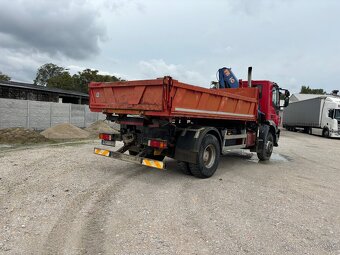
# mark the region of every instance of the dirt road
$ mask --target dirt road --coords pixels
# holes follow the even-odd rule
[[[203,180],[184,175],[177,171],[175,161],[167,158],[168,170],[160,171],[91,154],[94,143],[72,145],[51,146],[10,151],[0,150],[0,254],[7,254],[340,254],[340,140],[332,140],[305,134],[284,132],[279,148],[275,148],[273,160],[265,164],[257,162],[256,157],[250,158],[248,153],[233,153],[221,159],[219,169],[212,178]]]

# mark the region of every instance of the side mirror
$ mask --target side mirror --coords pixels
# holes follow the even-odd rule
[[[289,104],[289,97],[285,97],[284,102],[284,106],[282,107],[287,107]]]
[[[280,100],[280,110],[284,110],[282,109],[286,107],[289,105],[289,97],[286,97],[282,100]]]
[[[289,97],[285,97],[284,101],[285,100],[284,106],[283,104],[283,107],[287,107],[289,104]]]
[[[289,100],[290,94],[289,90],[282,88],[280,88],[281,91],[285,90],[284,91],[284,95],[283,94],[283,93],[280,92],[280,98],[282,98],[282,96],[284,96],[284,99],[283,97],[284,103],[284,105],[282,106],[280,104],[280,107],[286,107],[289,105]]]

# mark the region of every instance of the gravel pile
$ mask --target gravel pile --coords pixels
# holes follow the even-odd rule
[[[111,127],[107,121],[99,120],[90,125],[90,126],[84,129],[92,134],[98,134],[103,132],[103,133],[107,132],[108,133],[114,133],[116,131],[115,128]]]
[[[85,130],[83,130],[71,124],[67,123],[62,123],[64,124],[59,124],[54,126],[47,129],[40,133],[45,137],[51,139],[81,139],[88,138],[90,134],[90,133]]]
[[[50,140],[42,135],[38,132],[31,129],[19,128],[8,128],[4,129],[0,129],[0,143],[5,144],[22,144],[39,143],[50,142]]]

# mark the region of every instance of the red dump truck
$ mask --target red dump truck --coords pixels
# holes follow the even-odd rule
[[[200,178],[207,178],[213,175],[218,167],[220,155],[226,154],[230,149],[248,149],[257,153],[259,160],[268,160],[272,154],[273,146],[278,146],[280,131],[278,127],[281,91],[277,84],[271,81],[263,80],[251,81],[251,69],[249,70],[248,81],[239,81],[239,88],[209,89],[182,83],[168,76],[158,79],[115,82],[91,82],[89,86],[90,104],[91,111],[105,113],[108,121],[114,121],[120,124],[120,134],[99,134],[103,145],[115,146],[116,141],[123,141],[123,146],[116,151],[104,148],[94,148],[95,153],[101,155],[160,169],[165,169],[164,156],[177,160],[179,169],[186,174],[191,174]],[[285,92],[287,106],[289,93]]]

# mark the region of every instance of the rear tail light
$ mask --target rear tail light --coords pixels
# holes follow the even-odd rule
[[[167,148],[167,141],[161,140],[148,140],[148,146],[157,148],[161,148],[162,149]]]
[[[105,140],[108,141],[112,140],[112,135],[110,134],[105,134],[101,133],[100,135],[99,133],[99,139]]]

